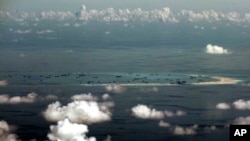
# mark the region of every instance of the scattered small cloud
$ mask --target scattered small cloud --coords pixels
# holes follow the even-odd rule
[[[198,125],[194,124],[196,125],[190,126],[192,127],[188,127],[184,128],[186,127],[177,126],[173,127],[172,132],[174,133],[172,134],[179,135],[195,135],[197,133]]]
[[[54,31],[49,29],[45,30],[43,30],[35,32],[38,34],[43,34],[54,33]]]
[[[71,100],[77,100],[82,101],[80,100],[93,101],[97,101],[98,99],[98,97],[96,96],[94,96],[90,93],[86,94],[82,94],[74,95],[71,97]]]
[[[69,103],[65,106],[61,106],[61,103],[57,101],[51,104],[49,104],[46,110],[42,112],[43,115],[46,120],[51,121],[58,121],[62,120],[67,117],[73,122],[80,123],[89,124],[107,121],[111,120],[111,116],[110,107],[106,106],[108,105],[98,103],[94,101],[74,101],[70,103]]]
[[[218,109],[225,110],[230,109],[230,105],[226,103],[219,103],[216,105],[216,109]]]
[[[55,100],[59,98],[58,97],[54,95],[48,95],[44,97],[43,96],[39,96],[39,95],[33,92],[31,93],[30,93],[25,96],[11,96],[6,94],[2,95],[0,95],[0,104],[19,104],[24,103],[28,104],[29,103],[33,103],[37,101],[51,100]]]
[[[0,87],[7,86],[8,84],[9,83],[5,80],[0,80]]]
[[[122,86],[118,84],[109,84],[105,86],[105,89],[109,92],[118,93],[122,93],[126,90],[125,87]]]
[[[196,135],[197,133],[197,131],[202,132],[211,132],[216,130],[217,129],[216,126],[213,125],[201,128],[200,128],[198,124],[196,124],[192,125],[194,126],[184,127],[177,125],[171,125],[170,123],[166,122],[165,123],[162,119],[158,124],[159,126],[164,128],[168,128],[172,134],[181,136],[186,135]]]
[[[162,127],[168,128],[172,126],[167,122],[164,122],[162,119],[159,123],[159,126]]]
[[[167,110],[163,111],[157,110],[153,108],[149,108],[148,106],[140,104],[138,104],[138,105],[132,108],[131,107],[132,115],[133,115],[138,118],[147,119],[163,119],[164,117],[168,117],[185,116],[187,112],[179,110],[175,112]]]
[[[240,117],[236,118],[233,122],[233,124],[238,125],[249,125],[250,123],[250,116],[246,117]]]
[[[185,116],[186,114],[186,112],[184,111],[179,110],[175,112],[166,110],[164,112],[167,117],[171,117],[180,116]]]
[[[133,115],[138,118],[145,119],[163,119],[164,117],[164,113],[163,111],[159,111],[155,109],[152,109],[145,105],[138,104],[138,105],[134,107],[131,109],[132,113],[132,115]]]
[[[111,96],[108,94],[103,94],[102,97],[103,100],[107,100],[111,99]]]
[[[77,12],[73,11],[53,11],[53,10],[37,12],[15,11],[0,11],[0,16],[3,18],[8,18],[14,21],[19,23],[21,25],[27,25],[28,20],[37,22],[35,24],[41,21],[69,21],[69,20],[78,22],[74,23],[67,23],[60,26],[72,26],[79,27],[79,20],[81,23],[94,22],[122,22],[126,25],[129,22],[146,22],[150,23],[154,22],[173,23],[178,23],[182,22],[184,23],[188,22],[193,23],[203,23],[205,22],[210,23],[214,22],[218,23],[221,22],[233,24],[242,25],[242,23],[247,24],[250,22],[250,13],[239,13],[234,11],[232,12],[226,12],[216,11],[212,9],[210,10],[205,10],[197,12],[190,10],[185,10],[185,9],[175,12],[168,7],[164,7],[160,9],[144,10],[140,8],[132,9],[124,8],[126,9],[116,9],[111,7],[106,9],[89,9],[83,4]],[[27,32],[20,31],[20,33],[25,33]],[[196,29],[205,29],[203,27]]]
[[[32,32],[32,30],[30,29],[25,30],[17,29],[19,30],[15,30],[14,33],[23,34],[28,34]]]
[[[51,125],[50,128],[51,133],[48,133],[47,137],[52,141],[96,141],[96,138],[94,137],[87,137],[86,135],[88,132],[88,126],[83,124],[81,124],[73,123],[67,118],[64,119],[57,122],[57,125]]]
[[[206,53],[211,54],[227,54],[231,53],[227,51],[229,50],[223,48],[223,47],[215,45],[209,44],[206,46]]]
[[[8,95],[0,95],[0,104],[13,104],[28,103],[34,103],[37,98],[38,95],[35,93],[30,93],[25,96],[15,96],[11,97]]]
[[[225,109],[230,109],[232,107],[239,110],[250,110],[250,100],[246,100],[240,99],[235,101],[231,104],[226,103],[222,102],[224,103],[219,103],[216,105],[216,109],[227,110]]]
[[[244,110],[250,110],[250,100],[246,100],[240,99],[234,102],[233,103],[234,108],[235,106],[235,109]]]

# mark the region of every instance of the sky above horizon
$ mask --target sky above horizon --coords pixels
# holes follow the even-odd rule
[[[155,1],[151,0],[125,0],[127,1],[121,0],[76,0],[72,1],[66,0],[44,0],[40,1],[30,0],[1,0],[1,10],[16,10],[33,11],[54,10],[63,11],[67,10],[72,11],[78,10],[80,6],[84,4],[87,8],[92,9],[105,9],[111,7],[115,9],[122,9],[126,8],[131,9],[139,8],[146,9],[160,9],[164,7],[168,7],[172,10],[178,11],[184,9],[198,11],[214,9],[214,10],[226,12],[230,11],[245,12],[249,12],[250,1],[246,0],[208,0],[210,1],[192,0],[185,1],[183,0],[159,0]]]

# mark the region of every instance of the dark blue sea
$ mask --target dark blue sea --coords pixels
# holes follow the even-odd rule
[[[17,96],[25,96],[32,92],[38,95],[35,101],[28,103],[0,103],[0,119],[17,128],[12,133],[16,134],[22,140],[28,140],[35,139],[39,141],[48,140],[47,135],[50,131],[50,125],[57,125],[55,121],[48,121],[44,118],[42,113],[46,110],[48,105],[58,100],[62,105],[66,105],[72,101],[70,97],[77,94],[90,93],[100,99],[105,94],[109,94],[114,105],[110,110],[112,114],[111,120],[88,125],[89,132],[87,136],[94,136],[99,141],[105,140],[109,134],[111,141],[229,141],[229,125],[235,123],[237,118],[250,116],[248,108],[239,110],[233,106],[234,102],[241,99],[246,101],[250,99],[250,68],[249,61],[250,57],[249,28],[234,24],[228,25],[221,23],[199,23],[205,29],[196,29],[192,23],[153,23],[131,22],[125,24],[121,22],[94,22],[82,23],[78,26],[73,26],[76,21],[66,23],[51,21],[43,21],[38,23],[34,21],[26,21],[24,25],[8,20],[2,21],[0,27],[0,80],[2,84],[0,88],[0,95]],[[186,115],[169,117],[144,119],[134,116],[131,109],[139,104],[146,105],[159,111],[184,111]],[[205,51],[208,44],[216,45],[227,49],[229,53],[219,54],[210,54]],[[227,84],[203,84],[203,82],[215,82],[214,76],[226,78],[233,80],[240,80]],[[225,110],[217,109],[216,105],[223,102],[229,104],[230,108]],[[38,99],[52,94],[58,99],[46,100]],[[108,90],[107,85],[120,87],[121,91]],[[183,129],[183,134],[176,134],[174,131],[177,126]],[[169,123],[170,127],[159,126],[160,120]],[[188,129],[192,130],[191,134],[185,133]],[[218,28],[213,29],[214,25]]]

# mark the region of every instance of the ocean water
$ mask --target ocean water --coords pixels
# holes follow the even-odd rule
[[[88,125],[89,131],[88,136],[93,136],[102,141],[110,134],[112,141],[128,141],[132,140],[151,141],[210,141],[229,140],[229,125],[235,122],[238,117],[249,117],[249,110],[240,110],[233,108],[232,103],[240,99],[249,100],[250,88],[249,90],[250,72],[249,58],[250,54],[249,41],[249,28],[236,25],[229,25],[209,23],[202,23],[205,29],[195,29],[193,24],[189,23],[168,24],[164,23],[132,23],[127,24],[121,23],[83,23],[80,27],[70,26],[62,27],[60,22],[49,21],[33,26],[32,21],[27,22],[27,26],[20,25],[7,20],[1,23],[0,54],[0,81],[9,83],[0,87],[0,95],[25,96],[29,93],[34,92],[40,96],[53,95],[59,98],[55,100],[37,100],[31,103],[11,104],[0,104],[0,119],[7,121],[10,125],[14,125],[18,128],[13,132],[23,140],[48,140],[47,135],[50,131],[50,124],[55,126],[56,122],[46,121],[42,113],[46,110],[48,105],[58,100],[64,105],[71,102],[71,96],[76,94],[89,93],[100,98],[107,92],[115,104],[111,109],[112,120]],[[167,110],[172,111],[183,110],[186,114],[182,116],[170,117],[166,116],[161,119],[142,119],[135,117],[132,113],[131,108],[139,104],[143,104],[161,111]],[[238,83],[225,84],[197,85],[192,83],[210,82],[215,81],[214,76],[223,77],[240,80]],[[206,53],[206,44],[220,45],[231,53],[218,55]],[[193,134],[178,135],[173,132],[176,126],[188,129],[197,124],[197,128],[192,128]],[[217,109],[216,105],[222,102],[231,104],[231,108],[226,110]],[[114,91],[107,89],[106,85],[119,86],[123,91]],[[28,34],[12,32],[18,29],[24,30],[31,29]],[[158,125],[161,120],[170,124],[170,127],[162,127]],[[46,34],[39,34],[35,32],[47,29],[54,31]],[[217,26],[216,31],[211,28]]]

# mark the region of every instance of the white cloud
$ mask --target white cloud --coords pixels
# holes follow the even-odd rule
[[[93,101],[97,101],[98,99],[98,97],[94,96],[90,93],[86,94],[82,94],[74,95],[71,97],[71,100],[80,100]]]
[[[209,44],[206,46],[206,53],[211,54],[229,54],[228,50],[223,48],[223,47],[215,45]]]
[[[0,95],[0,104],[13,104],[28,103],[34,103],[37,98],[37,94],[35,93],[30,93],[25,96],[15,96],[11,97],[8,95]]]
[[[164,122],[162,119],[159,123],[159,126],[162,127],[168,128],[172,126],[167,122]]]
[[[15,134],[11,133],[11,131],[13,127],[10,126],[10,124],[9,126],[7,122],[2,120],[1,122],[0,120],[0,140],[3,141],[19,141],[18,136]]]
[[[85,135],[88,133],[88,129],[87,125],[81,124],[72,123],[68,118],[66,118],[62,120],[57,122],[57,125],[54,125],[50,126],[51,133],[50,133],[47,135],[50,140],[53,141],[96,141],[96,138],[94,137],[89,137],[89,138]]]
[[[235,109],[244,110],[250,110],[250,100],[246,100],[248,101],[240,99],[234,102],[233,103],[233,107],[234,105]]]
[[[233,124],[240,125],[249,125],[250,123],[250,116],[246,117],[240,117],[234,120]]]
[[[60,20],[58,21],[68,20],[75,19],[75,16],[73,12],[67,11],[55,11],[57,12],[53,11],[42,11],[39,16],[39,19],[36,20]]]
[[[6,94],[4,95],[0,95],[0,104],[14,104],[29,103],[33,103],[40,100],[53,100],[58,99],[58,97],[53,95],[48,95],[44,97],[40,96],[37,96],[39,95],[33,92],[31,93],[30,93],[25,96],[12,96],[12,97]]]
[[[230,105],[226,103],[219,103],[216,105],[216,109],[218,109],[225,110],[230,109]]]
[[[49,121],[58,121],[63,119],[67,117],[73,122],[88,124],[107,121],[111,120],[111,114],[110,109],[107,105],[98,103],[93,101],[76,101],[69,103],[65,106],[61,106],[61,103],[57,101],[57,102],[50,104],[47,108],[43,113],[44,118]]]
[[[186,112],[184,111],[179,110],[175,112],[167,110],[163,111],[157,110],[153,108],[149,108],[148,106],[140,104],[137,104],[139,105],[133,107],[132,109],[131,107],[132,115],[133,115],[138,118],[147,119],[161,119],[165,117],[171,117],[182,116],[186,115]]]
[[[175,112],[169,111],[170,110],[165,110],[164,112],[167,117],[173,117],[178,116],[182,116],[186,115],[186,112],[184,111],[179,110]]]
[[[31,29],[23,30],[17,29],[19,30],[14,31],[15,33],[22,34],[27,34],[32,32],[32,30]]]
[[[138,105],[132,108],[131,111],[132,111],[132,115],[133,115],[138,118],[147,119],[160,119],[164,118],[164,113],[163,111],[159,111],[155,109],[152,109],[145,105],[138,104]]]
[[[223,18],[220,12],[217,12],[213,10],[207,11],[203,11],[199,13],[197,13],[191,10],[181,10],[181,12],[177,15],[181,16],[180,18],[184,19],[190,22],[209,21],[207,22],[215,21],[219,21]]]
[[[191,10],[186,10],[184,9],[178,12],[178,11],[174,13],[169,7],[164,7],[160,9],[144,10],[140,8],[132,9],[124,8],[126,9],[115,9],[111,7],[106,9],[99,10],[93,9],[87,9],[85,5],[82,5],[80,9],[76,12],[66,11],[51,11],[53,10],[38,12],[12,11],[11,12],[7,11],[0,11],[0,16],[4,18],[8,18],[21,24],[27,24],[27,20],[38,22],[43,20],[64,21],[75,21],[79,22],[80,21],[85,23],[93,21],[106,22],[122,22],[126,23],[131,22],[162,22],[166,23],[191,22],[193,23],[198,22],[205,22],[209,23],[216,22],[236,23],[236,24],[240,23],[244,23],[248,24],[250,22],[249,13],[244,13],[240,14],[240,13],[234,11],[226,13],[223,13],[219,11],[212,10],[204,10],[200,12],[195,12]],[[72,23],[72,25],[77,27],[80,25]]]
[[[118,84],[109,84],[105,86],[105,88],[108,92],[119,93],[123,93],[126,89],[122,86]]]
[[[53,33],[55,31],[48,29],[47,30],[43,30],[35,32],[38,34],[44,34]]]
[[[0,80],[0,87],[7,86],[8,84],[9,83],[5,80]]]
[[[103,94],[102,97],[103,100],[107,100],[111,99],[111,96],[108,94]]]
[[[174,133],[172,134],[179,135],[195,135],[197,133],[198,125],[192,125],[194,126],[183,128],[185,127],[177,126],[173,127],[172,132]]]

